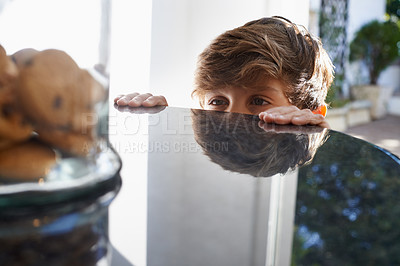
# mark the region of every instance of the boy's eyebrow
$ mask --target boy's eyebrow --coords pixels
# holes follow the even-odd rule
[[[271,91],[272,90],[276,92],[281,92],[283,91],[279,88],[270,86],[259,86],[261,87],[253,88],[249,88],[251,91],[258,92]]]
[[[204,95],[206,96],[207,95],[214,95],[219,94],[224,90],[222,89],[216,89],[214,90],[207,91]]]
[[[283,93],[283,90],[280,88],[267,85],[258,85],[260,86],[246,87],[242,87],[243,90],[251,91],[251,92],[256,94],[259,93],[270,91],[271,91],[274,93]],[[214,95],[222,93],[228,89],[229,91],[229,87],[225,87],[223,88],[218,88],[208,91],[204,94],[204,96],[209,95]]]

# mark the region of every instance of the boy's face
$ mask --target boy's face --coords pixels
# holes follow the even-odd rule
[[[271,79],[273,78],[267,80],[255,88],[245,89],[237,87],[228,87],[220,88],[207,92],[204,97],[204,110],[213,110],[238,113],[257,115],[261,112],[274,107],[285,106],[289,106],[291,105],[284,93],[285,84],[276,79]]]

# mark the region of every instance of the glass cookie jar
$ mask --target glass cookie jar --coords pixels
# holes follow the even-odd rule
[[[119,191],[121,181],[119,175],[121,164],[119,157],[109,144],[108,135],[109,59],[110,41],[110,21],[111,0],[14,0],[0,2],[0,265],[108,265],[111,252],[108,236],[108,207]]]

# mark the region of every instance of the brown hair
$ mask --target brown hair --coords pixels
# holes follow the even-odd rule
[[[313,36],[303,27],[297,25],[282,17],[272,17],[251,21],[242,26],[224,33],[217,37],[199,56],[195,79],[195,88],[191,96],[198,96],[202,107],[205,93],[216,88],[231,86],[245,88],[253,88],[262,81],[268,78],[278,79],[286,85],[287,89],[284,93],[291,103],[301,109],[306,109],[314,110],[325,103],[327,91],[333,80],[333,66],[329,57],[323,48],[320,40]]]

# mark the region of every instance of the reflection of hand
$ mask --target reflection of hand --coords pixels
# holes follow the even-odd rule
[[[287,125],[278,125],[271,123],[266,123],[263,121],[259,121],[258,126],[263,129],[267,132],[282,133],[303,134],[322,133],[325,129],[324,128],[316,126],[307,126]]]
[[[114,103],[115,103],[119,106],[123,106],[138,107],[142,106],[143,107],[166,106],[168,106],[168,105],[167,101],[164,96],[154,96],[150,93],[141,94],[136,92],[124,95],[119,95],[114,99]]]
[[[263,121],[267,123],[274,123],[282,125],[286,125],[290,124],[297,125],[314,125],[325,128],[330,128],[330,127],[324,116],[320,114],[316,114],[312,113],[309,109],[305,109],[301,110],[294,106],[282,106],[273,108],[272,108],[259,114],[259,118]]]
[[[137,107],[133,108],[129,106],[120,106],[116,104],[114,106],[118,111],[123,112],[127,112],[137,114],[154,114],[160,112],[166,108],[166,106],[161,106],[161,105],[150,107]]]

